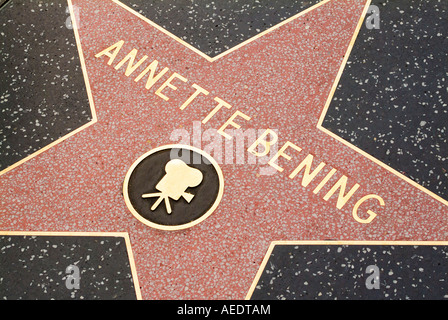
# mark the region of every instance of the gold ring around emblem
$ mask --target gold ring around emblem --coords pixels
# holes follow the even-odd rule
[[[202,150],[198,148],[187,145],[177,144],[171,144],[158,147],[149,151],[138,158],[129,169],[125,177],[123,187],[123,194],[126,205],[131,212],[138,220],[146,225],[156,229],[169,231],[180,230],[190,228],[208,218],[215,210],[219,204],[223,195],[224,189],[224,178],[220,167],[216,161],[208,154]],[[219,184],[218,194],[212,206],[201,216],[195,220],[184,224],[171,226],[154,223],[142,217],[134,208],[130,200],[128,192],[129,180],[134,170],[138,164],[149,156],[160,151],[168,150],[171,149],[183,149],[190,150],[199,154],[208,160],[214,168],[218,176]]]

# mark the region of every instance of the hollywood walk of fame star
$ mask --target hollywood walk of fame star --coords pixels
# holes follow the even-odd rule
[[[144,299],[244,298],[271,240],[347,239],[354,240],[442,240],[447,238],[444,228],[448,221],[448,209],[438,201],[316,128],[321,112],[356,29],[362,26],[362,17],[368,3],[360,0],[329,1],[215,60],[210,61],[163,32],[110,1],[75,0],[82,26],[78,29],[98,122],[0,177],[1,209],[0,230],[86,231],[129,232]],[[154,148],[173,143],[171,133],[179,127],[191,132],[193,122],[203,120],[216,105],[208,96],[200,96],[185,110],[178,109],[192,94],[191,83],[197,83],[214,97],[222,97],[233,109],[224,108],[204,125],[204,129],[213,128],[217,130],[238,110],[251,117],[249,128],[263,129],[278,128],[280,147],[289,140],[303,150],[287,149],[292,161],[279,157],[278,163],[288,174],[261,175],[258,164],[221,164],[225,186],[222,200],[213,215],[194,227],[185,230],[169,232],[148,227],[133,217],[123,201],[122,188],[125,175],[132,163],[143,154]],[[176,82],[176,90],[167,91],[168,101],[153,94],[167,77],[149,89],[124,74],[124,68],[117,70],[95,55],[122,39],[126,41],[115,61],[120,61],[134,48],[138,49],[138,59],[146,55],[186,78],[190,83]],[[385,202],[384,208],[373,202],[378,215],[370,224],[361,224],[351,216],[355,198],[350,199],[339,209],[337,205],[337,194],[327,200],[323,197],[342,175],[348,176],[347,189],[359,184],[356,195],[379,194]],[[288,177],[303,154],[310,154],[328,165],[304,188],[300,183],[300,174],[294,180]],[[338,171],[318,194],[312,193],[332,168]]]

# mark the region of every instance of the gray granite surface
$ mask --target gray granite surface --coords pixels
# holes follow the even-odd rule
[[[448,28],[448,1],[431,0],[427,1],[405,0],[374,0],[372,4],[378,6],[380,13],[380,29],[369,29],[363,26],[358,36],[324,121],[323,126],[448,201]]]
[[[196,1],[186,0],[173,0],[169,1],[159,0],[122,0],[121,2],[141,14],[208,55],[213,57],[229,49],[292,16],[322,1],[319,0],[256,0],[243,0],[219,1],[200,0]]]
[[[255,300],[403,300],[448,300],[448,282],[446,277],[448,268],[448,247],[444,246],[384,245],[361,245],[277,245],[270,256],[251,298]],[[377,266],[376,273],[370,266]],[[378,283],[377,289],[373,284]]]
[[[92,116],[73,30],[67,27],[67,21],[69,17],[66,0],[49,1],[25,0],[10,0],[0,11],[0,159],[0,171],[32,154],[90,121]]]
[[[124,237],[74,236],[10,236],[0,235],[0,300],[68,300],[72,299],[83,300],[136,299],[136,295],[125,241]],[[71,266],[78,268],[79,273],[75,273]]]

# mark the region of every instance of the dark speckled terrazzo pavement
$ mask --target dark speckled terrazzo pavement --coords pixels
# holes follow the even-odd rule
[[[387,5],[382,6],[382,29],[365,31],[363,15],[367,8],[367,0],[291,1],[192,1],[72,0],[80,27],[77,31],[67,27],[66,1],[14,0],[0,12],[0,20],[8,32],[0,30],[5,49],[1,53],[3,60],[15,58],[18,64],[5,64],[1,80],[2,100],[2,161],[6,167],[92,120],[88,92],[93,97],[98,121],[0,176],[0,230],[31,232],[128,232],[134,254],[143,299],[243,299],[247,293],[271,241],[323,240],[443,241],[448,239],[448,205],[362,155],[316,127],[353,36],[361,29],[350,59],[360,58],[365,66],[372,62],[373,50],[390,48],[383,43],[389,38],[362,38],[369,32],[379,35],[401,29],[400,20],[388,21]],[[219,160],[224,182],[223,196],[211,215],[193,227],[176,231],[157,230],[136,220],[126,203],[123,187],[126,175],[142,155],[158,147],[179,142],[180,133],[189,136],[188,142]],[[428,97],[428,107],[439,117],[411,113],[390,115],[390,108],[375,112],[363,109],[354,121],[346,108],[352,104],[331,105],[323,125],[356,144],[354,137],[385,141],[383,134],[399,149],[401,140],[419,142],[428,157],[419,158],[408,149],[410,159],[426,164],[416,168],[431,178],[416,178],[409,167],[395,168],[444,198],[445,128],[444,109],[431,108],[432,101],[444,106],[446,101],[441,66],[435,78],[428,64],[444,55],[446,46],[433,45],[434,54],[425,57],[428,67],[416,68],[416,73],[430,88],[426,91],[400,96],[403,106],[420,97]],[[277,170],[266,161],[250,162],[251,154],[236,155],[227,153],[219,159],[221,147],[234,141],[241,130],[265,131],[268,127],[278,130],[278,148],[290,146],[277,160]],[[359,89],[358,74],[345,69],[335,101],[348,101]],[[150,62],[158,60],[157,72],[168,69],[151,87],[142,77]],[[216,132],[236,113],[235,137],[225,138]],[[393,124],[403,117],[421,128],[415,133],[395,129]],[[393,130],[375,137],[364,133],[390,122]],[[40,61],[34,65],[24,64],[25,52],[28,44]],[[404,67],[394,69],[394,77],[389,75],[392,89],[398,84]],[[400,152],[389,149],[375,155],[383,162]],[[185,109],[180,107],[192,95],[194,86],[203,90]],[[124,71],[133,52],[142,64]],[[291,172],[312,159],[313,177],[309,171]],[[218,100],[228,103],[205,121]],[[148,214],[168,214],[163,205],[154,213],[145,197]],[[302,299],[298,289],[279,298]],[[428,8],[422,18],[439,16],[445,3],[439,1],[440,10],[434,16]],[[278,23],[310,8],[314,9],[277,27]],[[266,30],[270,31],[234,50],[235,46]],[[390,95],[370,93],[376,98],[375,107]],[[436,249],[431,256],[434,263],[445,263]],[[399,260],[414,252],[412,247],[403,247]],[[256,294],[267,294],[272,287],[262,285]],[[357,145],[373,155],[372,144]],[[362,46],[372,40],[379,41],[373,49]],[[84,258],[88,253],[87,245],[77,248]],[[198,189],[187,190],[200,199],[201,184]],[[137,185],[135,195],[142,201],[140,194],[155,190],[139,190]],[[0,246],[9,252],[23,246]],[[427,38],[444,38],[444,30]],[[166,172],[158,172],[154,184],[165,176]],[[23,81],[16,89],[15,74]],[[343,125],[344,130],[332,129],[335,124]],[[423,285],[434,282],[422,276]],[[105,247],[97,246],[93,249],[99,254]],[[345,87],[345,78],[356,83]],[[79,35],[80,44],[77,48],[74,35]],[[415,55],[420,57],[420,47],[416,46]],[[420,15],[412,9],[411,19]],[[211,141],[210,134],[223,139]],[[294,254],[293,258],[302,259],[307,256]],[[83,298],[100,298],[86,293]],[[392,60],[383,52],[381,59]],[[292,265],[284,274],[295,270]],[[13,297],[33,298],[19,294]],[[402,44],[397,34],[396,45]],[[49,250],[46,242],[41,249]],[[80,62],[85,62],[84,74]],[[244,152],[250,146],[243,143]],[[317,283],[312,289],[318,293]]]
[[[359,34],[326,116],[323,126],[448,201],[448,23],[448,1],[373,0],[372,4],[378,6],[380,13],[380,29],[372,29],[362,28]]]
[[[448,267],[448,247],[431,245],[408,245],[398,244],[394,245],[332,244],[328,243],[316,245],[303,244],[279,245],[275,246],[250,298],[254,300],[429,300],[448,300],[448,284],[446,280],[446,271]]]
[[[72,235],[48,236],[34,235],[30,236],[16,235],[0,235],[0,300],[128,300],[137,298],[136,291],[134,287],[132,271],[124,237],[102,236],[80,236]],[[74,267],[78,268],[75,274]]]
[[[126,0],[120,1],[174,34],[209,56],[213,57],[229,49],[286,19],[320,2],[320,0],[303,1],[299,0],[263,0],[259,1],[247,0],[215,1],[193,1],[187,0],[165,1]]]
[[[67,27],[66,21],[69,16],[67,3],[63,1],[11,0],[3,6],[0,12],[0,115],[0,171],[4,170],[92,120],[91,111],[73,30]]]

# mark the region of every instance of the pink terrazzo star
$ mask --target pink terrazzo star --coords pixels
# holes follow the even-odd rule
[[[214,61],[210,61],[150,24],[111,1],[74,0],[72,4],[79,8],[80,38],[98,121],[75,135],[0,177],[1,212],[0,229],[15,231],[81,231],[128,232],[130,236],[143,299],[244,299],[270,242],[280,240],[448,240],[448,207],[320,130],[316,126],[351,40],[367,3],[360,0],[330,1]],[[201,127],[203,131],[220,128],[238,110],[251,119],[235,118],[241,129],[277,129],[279,150],[288,140],[303,150],[289,148],[284,152],[292,158],[279,157],[277,164],[284,171],[271,174],[262,174],[266,164],[237,164],[235,160],[221,163],[225,185],[223,197],[215,212],[201,223],[189,229],[178,231],[160,231],[144,225],[129,212],[122,195],[123,180],[131,164],[144,153],[159,146],[175,143],[172,132],[181,129],[193,135],[193,124],[206,118],[216,106],[215,96],[225,101],[233,108],[223,107]],[[301,185],[301,173],[292,179],[288,176],[309,153],[314,156],[313,169],[323,161],[326,165],[306,187]],[[346,193],[358,183],[356,193],[339,209],[337,205],[339,191],[327,200],[323,198],[343,174],[348,178]],[[384,200],[384,207],[372,198],[360,208],[360,216],[366,219],[365,210],[371,208],[378,216],[370,223],[360,223],[353,218],[352,211],[358,199],[370,194],[376,194]],[[133,80],[154,60],[158,61],[158,72],[170,68],[149,90],[145,88],[146,76],[139,81]],[[137,61],[147,55],[147,60],[127,77],[124,73],[127,63],[116,71],[115,67],[133,49],[138,49]],[[94,56],[121,40],[125,42],[110,66],[106,55]],[[162,91],[168,101],[154,93],[174,72],[188,80],[174,79],[175,90],[169,86]],[[209,95],[199,95],[183,111],[179,108],[195,91],[193,83],[208,91]],[[313,192],[333,167],[338,171],[318,193]],[[223,137],[223,141],[236,141]],[[210,142],[203,142],[202,149]]]

